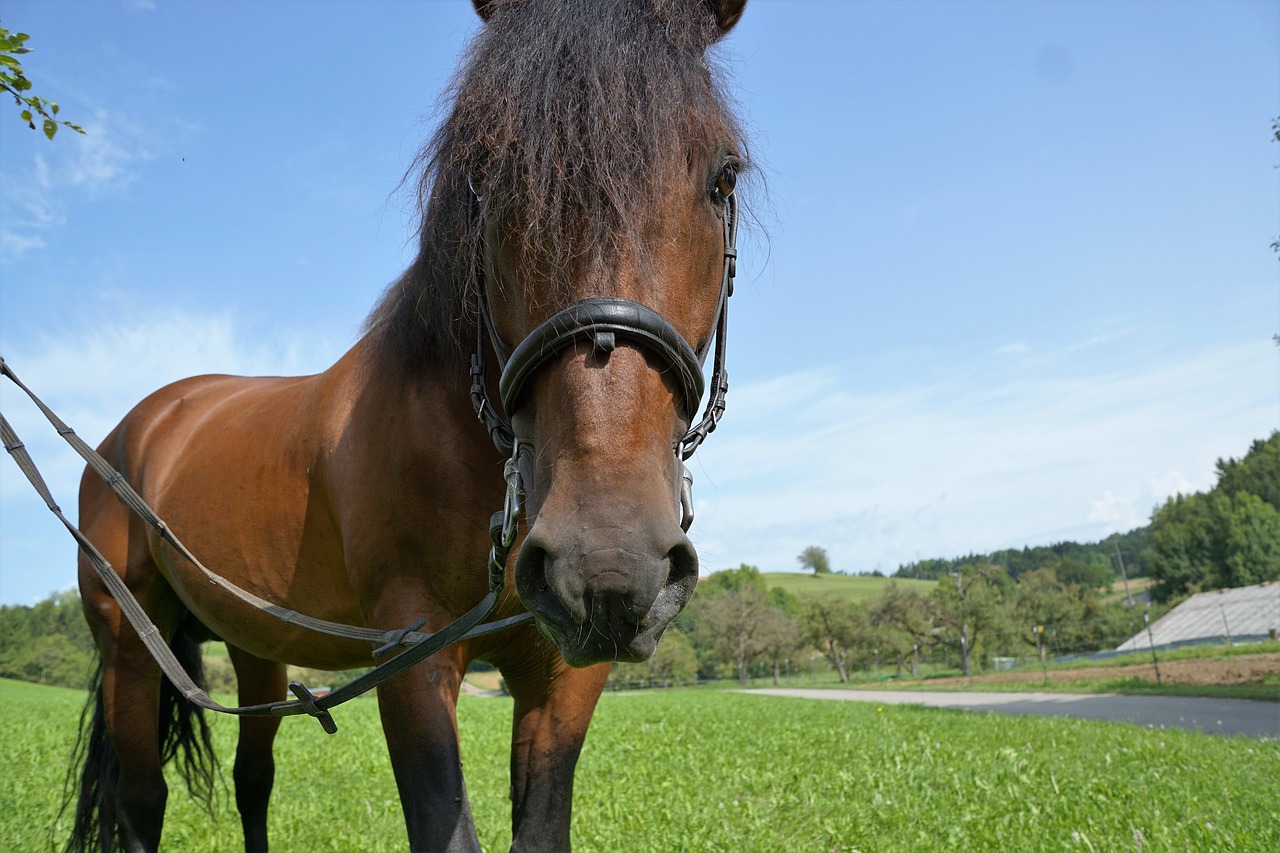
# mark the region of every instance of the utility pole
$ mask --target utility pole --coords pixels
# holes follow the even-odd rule
[[[1118,543],[1115,543],[1115,554],[1123,580],[1128,605],[1132,607],[1134,603],[1130,590],[1126,572],[1121,553],[1118,547]]]
[[[972,676],[969,657],[967,613],[966,602],[966,593],[962,583],[962,572],[953,572],[949,575],[956,577],[957,594],[961,610],[960,638],[962,661],[962,669],[972,684]]]

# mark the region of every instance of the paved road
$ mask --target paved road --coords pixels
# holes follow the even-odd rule
[[[741,692],[817,699],[859,701],[880,704],[909,704],[962,709],[970,711],[1071,717],[1087,719],[1130,722],[1154,728],[1184,728],[1220,735],[1244,734],[1249,736],[1280,740],[1280,703],[1247,700],[1098,694],[947,692],[817,689],[755,689]]]

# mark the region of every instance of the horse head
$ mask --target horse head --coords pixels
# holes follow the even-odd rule
[[[529,528],[515,564],[515,589],[569,663],[581,666],[607,660],[641,660],[651,655],[665,627],[687,603],[697,583],[698,558],[685,529],[689,507],[682,508],[683,465],[703,388],[702,371],[731,283],[736,180],[746,161],[741,135],[720,94],[705,51],[735,24],[745,1],[657,0],[641,15],[635,3],[475,2],[487,24],[474,49],[471,71],[460,80],[451,123],[474,125],[456,137],[483,141],[456,158],[455,184],[465,182],[476,233],[475,289],[481,345],[501,364],[500,396],[515,438]],[[562,6],[564,27],[549,23],[535,46],[515,17]],[[612,49],[600,50],[601,38],[614,40]]]

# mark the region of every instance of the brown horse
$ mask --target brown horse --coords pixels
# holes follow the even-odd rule
[[[377,688],[382,722],[413,850],[479,850],[461,773],[455,708],[463,674],[474,659],[496,665],[514,697],[511,779],[513,850],[567,849],[575,763],[612,660],[643,660],[697,585],[697,557],[682,527],[682,458],[702,387],[701,367],[723,308],[733,185],[746,160],[744,144],[705,52],[737,22],[746,0],[473,0],[485,23],[455,81],[448,116],[420,156],[420,254],[373,311],[362,339],[325,373],[301,378],[196,377],[163,388],[135,407],[99,449],[207,565],[237,586],[280,606],[326,620],[380,629],[400,629],[422,616],[435,632],[485,596],[489,515],[504,502],[503,457],[471,409],[470,347],[481,348],[480,389],[499,387],[523,484],[527,532],[507,570],[508,584],[494,616],[533,612],[536,622],[458,643]],[[160,843],[167,792],[161,765],[178,756],[194,794],[212,780],[208,733],[199,712],[178,696],[91,566],[81,559],[80,582],[86,614],[101,653],[72,846],[155,850]],[[206,578],[88,472],[81,486],[81,525],[121,576],[182,661],[198,668],[198,642],[217,637],[229,647],[242,704],[272,702],[285,696],[287,663],[327,670],[371,665],[369,644],[314,634],[248,606]],[[278,717],[242,717],[233,784],[248,850],[264,850]],[[544,327],[567,312],[591,314],[559,339]],[[616,309],[624,315],[614,334],[600,315]]]

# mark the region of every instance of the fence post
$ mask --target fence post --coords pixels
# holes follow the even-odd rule
[[[1158,660],[1149,618],[1149,608],[1144,610],[1143,616],[1147,631],[1153,660],[1153,665],[1158,686],[1162,685],[1161,675],[1158,666]]]

